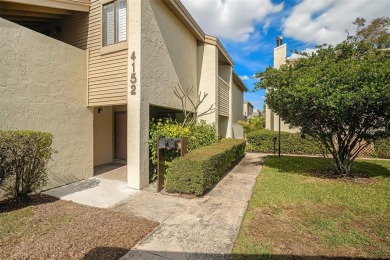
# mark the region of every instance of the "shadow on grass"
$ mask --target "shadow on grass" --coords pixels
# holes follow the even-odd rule
[[[352,167],[352,172],[362,173],[372,177],[376,176],[389,177],[390,177],[390,167],[385,167],[377,163],[375,163],[371,161],[366,161],[361,160],[353,162]]]
[[[337,178],[337,175],[333,174],[332,159],[328,159],[317,157],[304,157],[284,156],[280,157],[274,156],[268,156],[265,162],[265,166],[277,169],[281,172],[298,174],[307,176],[311,176],[329,178]],[[390,177],[390,166],[384,166],[385,161],[357,160],[352,163],[351,169],[351,173],[353,177],[364,178],[374,177],[378,176],[385,177]],[[324,176],[318,176],[322,174]]]
[[[124,248],[112,247],[98,247],[89,251],[82,259],[85,260],[96,260],[115,259],[119,259],[123,256],[129,252],[129,249]]]
[[[281,255],[259,254],[229,254],[207,253],[188,253],[176,252],[162,251],[140,250],[137,249],[126,252],[121,256],[125,255],[123,259],[129,260],[132,259],[148,259],[155,260],[178,259],[195,260],[199,259],[218,260],[226,260],[231,259],[235,260],[248,259],[274,259],[279,260],[287,259],[318,260],[322,259],[327,260],[350,260],[354,259],[358,260],[375,259],[386,259],[384,258],[371,258],[357,257],[335,256],[314,256],[279,254]],[[116,251],[114,250],[119,250],[116,252],[123,252],[121,248],[103,248],[96,248],[87,253],[83,259],[118,259],[116,258],[104,258],[104,256],[111,256],[107,254]]]
[[[27,198],[21,199],[7,199],[0,201],[0,213],[12,212],[13,211],[22,209],[27,207],[50,203],[57,201],[58,199],[45,195],[37,194],[33,195],[29,195]]]

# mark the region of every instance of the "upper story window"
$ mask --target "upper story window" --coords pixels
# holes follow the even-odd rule
[[[121,42],[126,41],[127,37],[127,0],[116,0],[107,4],[103,5],[103,46],[105,46]]]

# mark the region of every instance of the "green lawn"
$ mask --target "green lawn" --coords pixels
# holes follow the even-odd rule
[[[363,257],[390,258],[390,161],[359,160],[353,164],[352,169],[355,175],[355,179],[333,179],[321,177],[321,173],[329,173],[330,167],[329,161],[322,158],[292,157],[279,157],[270,156],[265,159],[265,164],[257,180],[251,200],[233,249],[233,259],[281,258],[294,258],[298,256]]]

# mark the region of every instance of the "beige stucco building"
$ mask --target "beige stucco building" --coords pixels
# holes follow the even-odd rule
[[[249,117],[252,117],[253,113],[253,110],[254,106],[248,101],[244,101],[243,106],[243,110],[244,114],[243,114],[245,119]]]
[[[50,164],[50,188],[94,176],[94,166],[112,162],[117,159],[127,160],[128,186],[137,189],[145,188],[149,183],[149,152],[147,143],[149,136],[149,123],[151,119],[169,115],[179,120],[182,116],[182,104],[173,92],[178,83],[184,89],[192,88],[191,96],[195,100],[199,92],[209,95],[199,108],[200,114],[213,106],[212,112],[200,118],[214,124],[223,137],[234,137],[233,124],[243,118],[243,92],[248,90],[233,70],[234,62],[218,39],[204,33],[179,0],[41,0],[35,1],[19,0],[0,2],[0,88],[0,130],[26,129],[46,131],[54,134],[53,146],[58,151]]]
[[[301,131],[297,128],[290,128],[289,124],[286,124],[281,118],[279,121],[279,116],[266,106],[265,111],[265,115],[266,123],[265,128],[272,131],[279,131],[279,126],[281,131],[295,133]],[[279,46],[274,49],[274,68],[278,69],[281,65],[286,64],[287,56],[286,57],[287,51],[287,44],[284,44]]]

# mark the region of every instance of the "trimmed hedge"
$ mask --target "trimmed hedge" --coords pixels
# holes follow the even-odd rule
[[[34,131],[0,131],[0,184],[1,188],[7,191],[9,195],[15,198],[21,197],[25,197],[30,193],[38,190],[46,184],[47,180],[47,164],[50,159],[52,154],[54,151],[51,147],[53,136],[53,134]]]
[[[321,151],[319,147],[310,137],[302,138],[300,133],[295,133],[281,132],[281,153],[288,154],[321,154]],[[248,143],[247,148],[247,152],[255,152],[274,153],[274,138],[278,138],[279,134],[277,131],[263,130],[259,130],[251,133],[246,136],[246,138]],[[276,142],[276,152],[278,152],[278,139]]]
[[[169,192],[173,192],[189,194],[194,194],[198,196],[202,195],[220,181],[228,169],[236,162],[244,156],[245,148],[246,144],[245,140],[239,139],[224,139],[219,142],[210,146],[200,148],[193,151],[180,158],[173,160],[166,175],[166,190]]]
[[[211,124],[208,124],[202,120],[192,125],[183,126],[183,125],[169,118],[165,119],[161,119],[156,122],[152,121],[150,124],[150,131],[149,129],[150,138],[148,142],[150,153],[150,179],[153,180],[157,177],[157,138],[171,138],[188,137],[188,151],[190,151],[206,146],[210,145],[219,141],[217,132],[215,126]],[[180,156],[180,152],[177,150],[164,150],[165,167],[168,168],[172,160]]]
[[[386,138],[388,139],[381,139],[374,141],[374,151],[375,149],[373,156],[376,157],[381,158],[390,159],[390,138]]]

